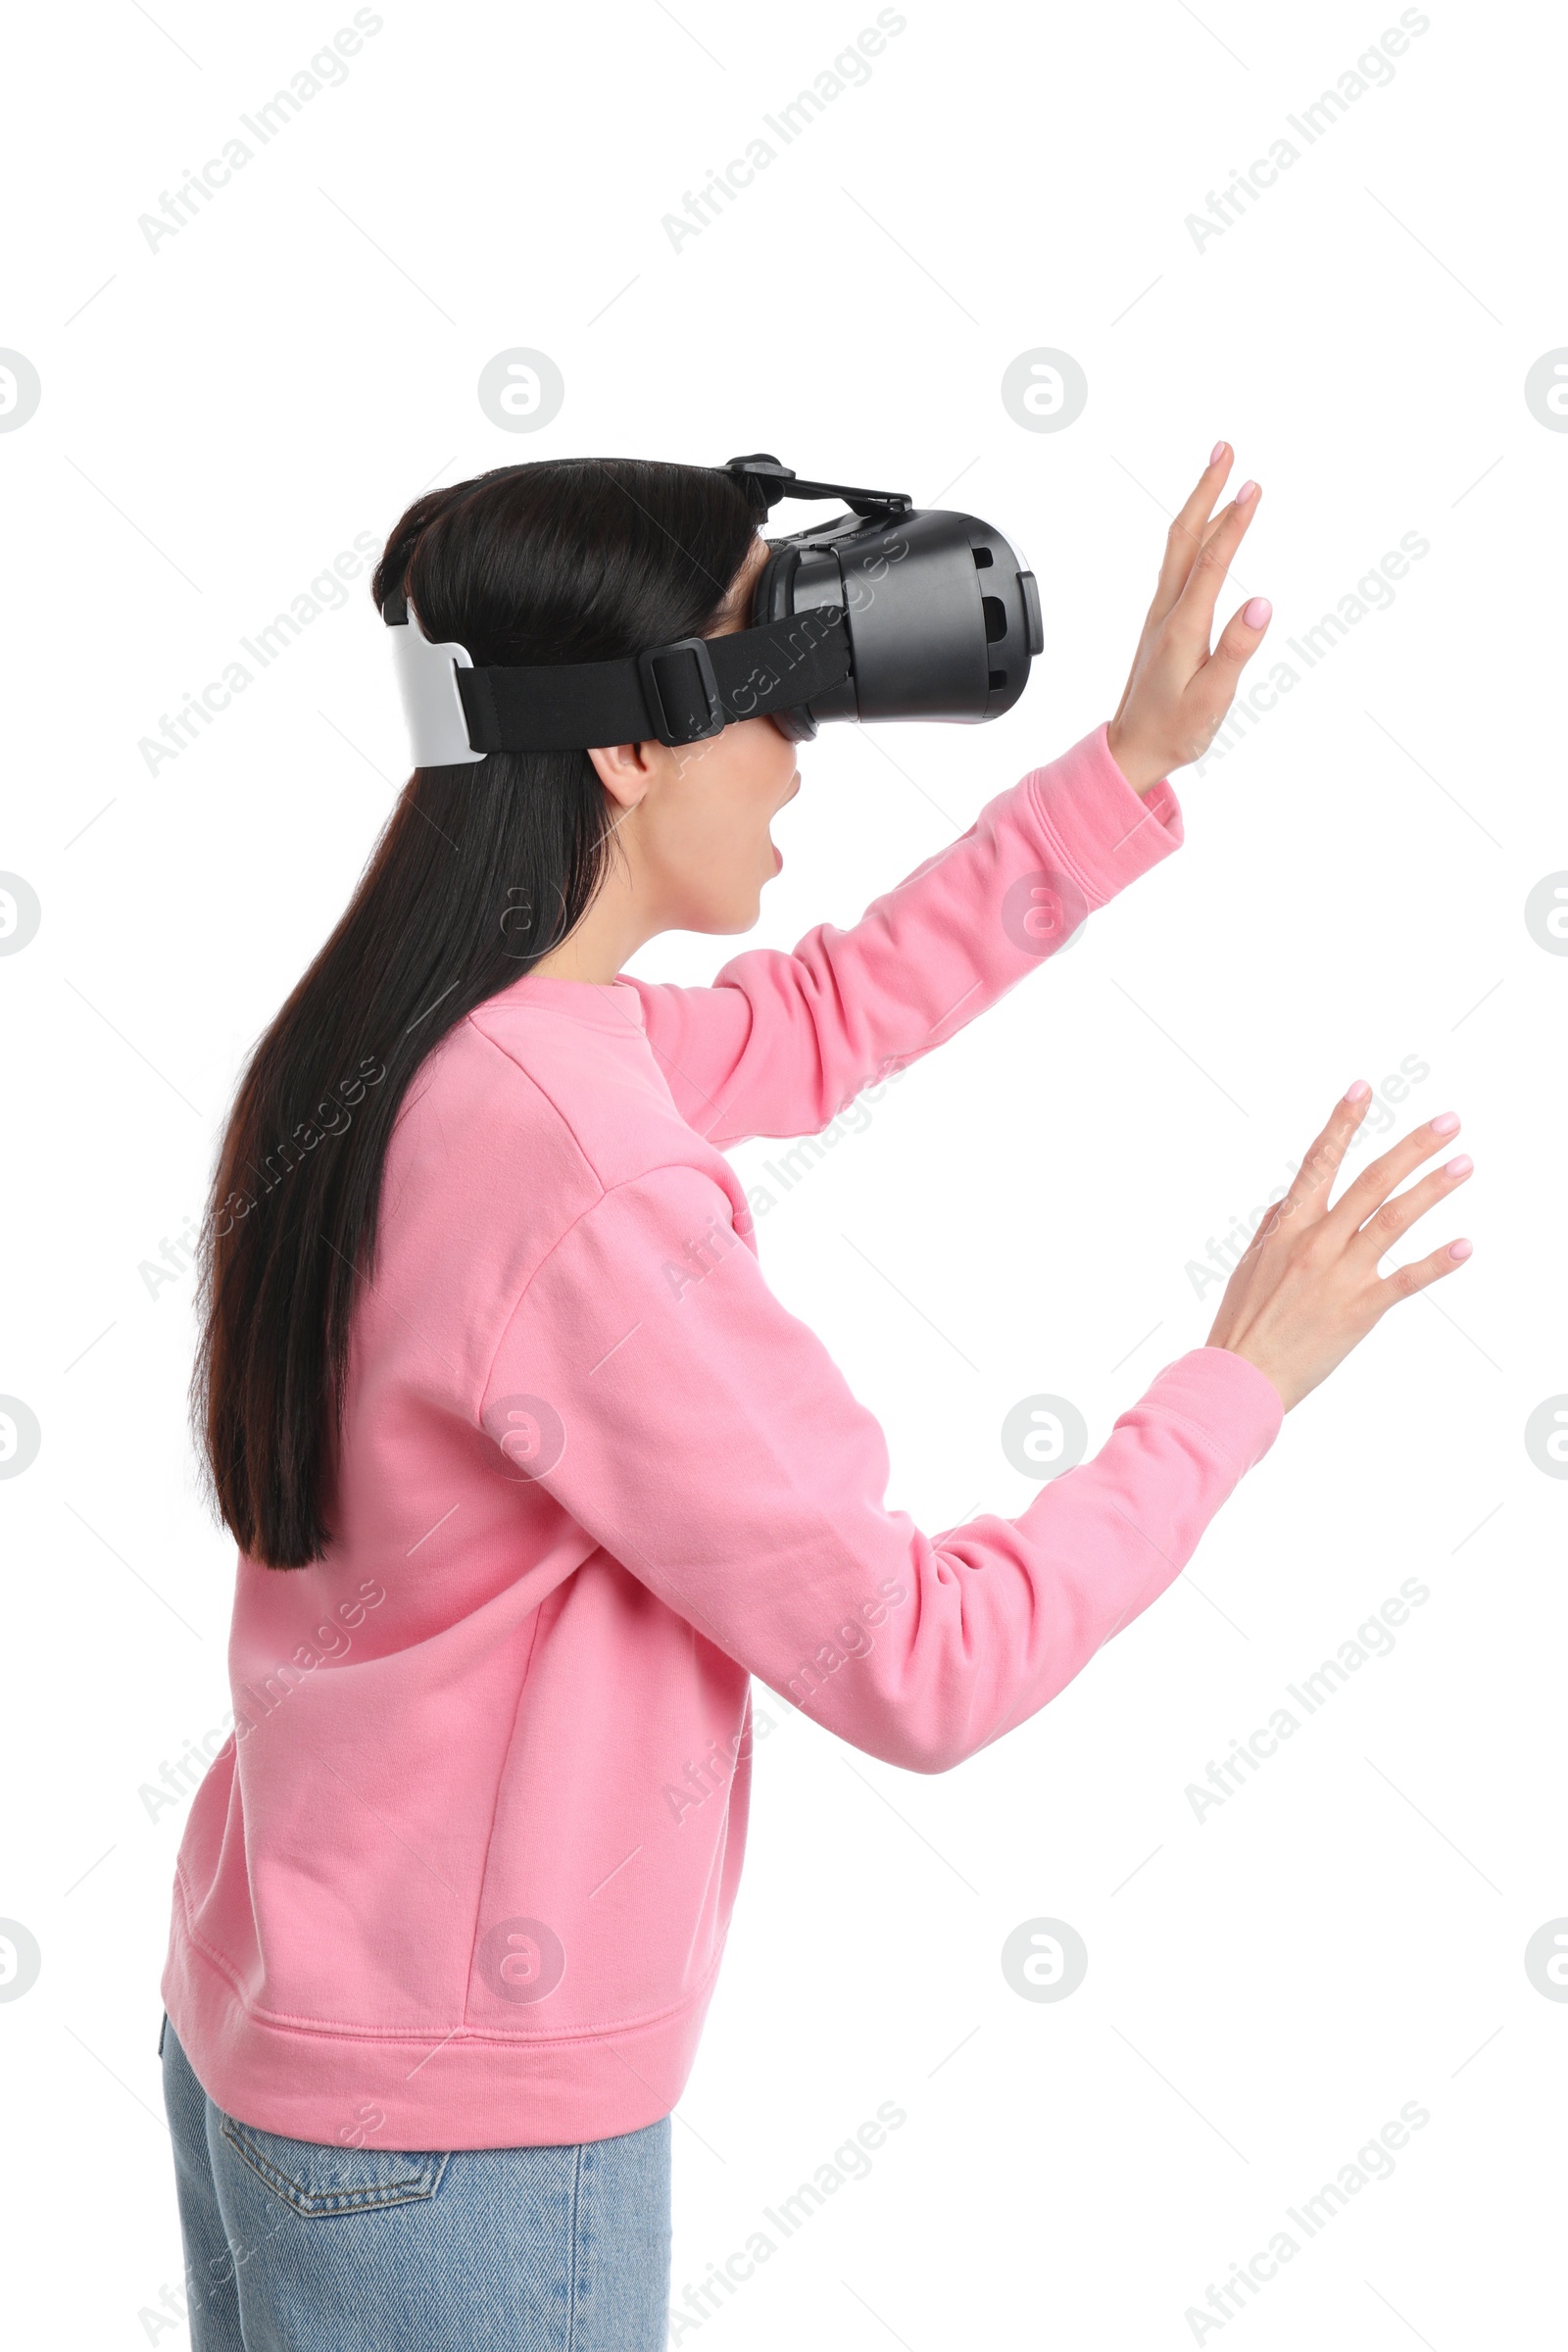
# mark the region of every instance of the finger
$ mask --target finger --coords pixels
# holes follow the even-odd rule
[[[1226,520],[1232,510],[1227,507],[1221,510],[1204,528],[1201,539],[1201,546],[1206,546],[1215,533]]]
[[[1346,1241],[1386,1201],[1396,1186],[1445,1145],[1448,1145],[1461,1124],[1456,1113],[1444,1112],[1400,1140],[1357,1176],[1331,1212]]]
[[[1185,584],[1205,536],[1205,525],[1233,462],[1229,444],[1218,443],[1216,457],[1204,471],[1190,497],[1171,523],[1151,615],[1160,618],[1171,609]]]
[[[1261,643],[1272,612],[1270,601],[1262,597],[1252,597],[1231,617],[1209,659],[1210,664],[1227,664],[1233,672],[1239,672]],[[1234,689],[1234,675],[1225,689],[1227,706]]]
[[[1308,1151],[1288,1192],[1259,1231],[1266,1234],[1283,1226],[1316,1222],[1325,1214],[1331,1185],[1351,1139],[1364,1118],[1371,1092],[1367,1082],[1358,1079],[1348,1090]]]
[[[1204,526],[1201,533],[1201,543],[1205,544],[1219,526],[1228,509],[1221,509]]]
[[[1257,484],[1244,484],[1243,490],[1221,515],[1217,526],[1198,551],[1181,593],[1171,610],[1170,619],[1188,639],[1207,652],[1215,606],[1221,584],[1261,500]]]
[[[1433,1252],[1427,1257],[1396,1270],[1377,1285],[1377,1307],[1380,1315],[1390,1306],[1455,1272],[1472,1253],[1472,1244],[1460,1238]]]
[[[1360,1228],[1351,1245],[1376,1263],[1413,1224],[1466,1181],[1474,1169],[1469,1155],[1458,1155],[1406,1190],[1388,1199]]]

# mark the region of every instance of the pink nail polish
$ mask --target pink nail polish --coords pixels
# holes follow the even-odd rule
[[[1243,618],[1247,626],[1253,629],[1261,629],[1268,621],[1272,612],[1271,601],[1262,597],[1253,597],[1245,608]]]
[[[1369,1082],[1359,1078],[1348,1088],[1344,1100],[1348,1104],[1358,1104],[1368,1099],[1372,1091]]]
[[[1226,446],[1225,442],[1221,440],[1215,444],[1210,456],[1209,465],[1217,464],[1224,454]]]
[[[1474,1168],[1473,1158],[1467,1154],[1461,1154],[1446,1164],[1442,1172],[1447,1177],[1456,1178],[1467,1176]]]
[[[1236,497],[1237,507],[1247,506],[1257,493],[1258,485],[1255,480],[1249,480],[1243,484]]]
[[[1472,1255],[1473,1244],[1467,1239],[1459,1239],[1450,1245],[1447,1253],[1450,1259],[1461,1261]]]
[[[1459,1115],[1449,1110],[1433,1117],[1430,1123],[1431,1130],[1436,1135],[1445,1137],[1456,1132],[1460,1125]]]

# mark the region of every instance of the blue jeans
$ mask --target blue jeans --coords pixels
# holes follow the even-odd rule
[[[209,2100],[166,2017],[161,2046],[166,2106],[173,2144],[193,2352],[660,2352],[666,2339],[670,2238],[670,2118],[631,2133],[578,2144],[409,2153],[300,2141],[239,2124]]]

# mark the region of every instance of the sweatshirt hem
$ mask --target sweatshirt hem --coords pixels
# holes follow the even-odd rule
[[[395,2037],[382,2031],[281,2024],[248,2006],[214,1957],[176,1920],[161,1986],[165,2008],[203,2090],[224,2114],[251,2128],[320,2144],[365,2144],[422,2151],[571,2144],[625,2134],[662,2120],[677,2103],[689,2075],[724,1949],[722,1941],[703,1979],[685,2001],[656,2017],[621,2027],[556,2037],[513,2037],[460,2025],[446,2034],[418,2027]]]

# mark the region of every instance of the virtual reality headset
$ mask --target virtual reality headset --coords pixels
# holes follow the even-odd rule
[[[475,762],[495,751],[562,751],[655,739],[674,748],[705,741],[739,719],[767,714],[790,740],[808,740],[834,720],[984,722],[1016,704],[1044,641],[1037,581],[1014,548],[992,525],[963,513],[916,509],[907,495],[802,480],[770,455],[729,460],[724,468],[771,509],[785,498],[842,500],[850,512],[775,541],[755,585],[749,627],[710,638],[688,637],[612,661],[520,667],[476,667],[463,645],[427,642],[400,585],[382,604],[416,767]]]

